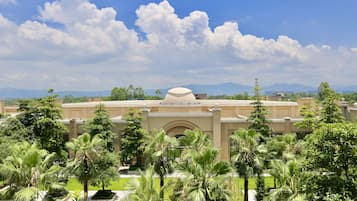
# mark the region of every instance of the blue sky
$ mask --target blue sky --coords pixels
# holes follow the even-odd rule
[[[357,46],[357,28],[355,19],[357,19],[357,1],[351,0],[336,1],[334,0],[301,0],[297,1],[275,0],[271,1],[253,0],[225,0],[215,1],[193,0],[169,0],[170,4],[175,8],[177,14],[181,17],[187,16],[191,12],[195,10],[199,10],[207,12],[210,17],[210,27],[212,28],[227,21],[237,21],[240,25],[240,30],[244,33],[250,33],[262,37],[275,38],[279,35],[287,35],[298,40],[303,44],[328,44],[334,46],[346,46],[353,47]],[[117,19],[125,22],[128,27],[138,29],[135,25],[136,16],[134,11],[141,5],[153,2],[158,3],[162,1],[146,0],[90,0],[100,8],[107,7],[114,7],[117,11]],[[22,22],[29,19],[35,19],[38,14],[38,7],[43,5],[47,1],[43,0],[17,0],[17,4],[12,4],[0,5],[0,12],[6,17],[18,23]]]
[[[38,0],[0,0],[0,49],[0,68],[6,74],[0,75],[0,85],[5,87],[32,88],[81,89],[86,90],[109,89],[117,85],[122,86],[133,84],[155,88],[160,87],[188,84],[199,84],[228,82],[251,83],[258,76],[264,84],[283,83],[299,83],[313,86],[325,80],[339,86],[348,85],[355,85],[354,80],[357,69],[357,28],[355,20],[357,16],[357,1],[309,0],[290,1],[276,0],[272,1],[252,0],[248,1],[236,0],[207,1],[199,0],[172,0],[165,3],[155,0],[58,0],[54,1]]]

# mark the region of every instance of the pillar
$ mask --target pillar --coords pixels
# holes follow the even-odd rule
[[[221,109],[217,107],[214,107],[212,110],[213,117],[212,120],[213,130],[212,128],[213,134],[213,144],[217,149],[221,150]],[[222,153],[221,151],[217,159],[220,160],[222,159]]]
[[[142,128],[148,131],[149,131],[149,124],[148,120],[150,109],[145,106],[145,107],[141,109],[142,115]]]
[[[73,139],[71,138],[76,138],[78,136],[77,129],[77,124],[76,119],[71,119],[69,122],[69,140]]]

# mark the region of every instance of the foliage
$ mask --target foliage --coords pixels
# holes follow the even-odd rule
[[[9,199],[14,195],[14,200],[24,200],[28,201],[33,200],[38,197],[38,193],[40,188],[48,189],[50,186],[58,181],[58,174],[61,168],[56,163],[54,166],[53,162],[55,155],[54,153],[50,154],[45,150],[38,148],[36,144],[29,145],[26,141],[15,145],[12,150],[11,154],[0,165],[0,173],[5,179],[3,184],[9,188],[2,192],[5,199]]]
[[[76,103],[83,102],[87,102],[90,97],[83,96],[81,97],[75,97],[71,95],[65,95],[63,99],[62,98],[63,103]]]
[[[111,152],[114,151],[114,134],[112,130],[113,128],[113,123],[110,118],[110,117],[103,104],[96,105],[96,109],[92,118],[91,118],[87,121],[86,122],[83,128],[83,129],[93,137],[97,134],[106,144],[106,149]]]
[[[307,141],[306,168],[305,174],[306,182],[305,180],[306,185],[305,190],[309,199],[319,200],[323,200],[327,193],[337,194],[342,192],[351,197],[357,197],[357,180],[356,182],[357,174],[357,128],[355,124],[339,123],[334,124],[321,124],[319,128],[315,130],[313,134],[308,137]]]
[[[272,168],[269,173],[276,179],[278,184],[278,188],[273,190],[269,193],[268,200],[273,201],[280,201],[301,199],[303,198],[303,194],[299,191],[301,188],[302,183],[300,177],[301,167],[298,166],[299,163],[295,160],[292,160],[286,163],[280,160],[272,161]]]
[[[313,104],[315,105],[311,105],[303,106],[300,111],[300,115],[304,118],[303,120],[295,123],[294,125],[301,129],[305,129],[310,133],[316,128],[317,128],[319,123],[320,109],[318,104]]]
[[[141,112],[136,111],[134,110],[130,110],[125,116],[125,120],[127,121],[127,125],[121,137],[121,150],[120,154],[121,158],[121,162],[125,164],[133,164],[136,160],[136,165],[141,166],[141,157],[143,152],[142,147],[142,145],[144,141],[144,135],[141,124],[142,119]]]
[[[117,166],[119,162],[116,154],[106,150],[102,152],[101,157],[101,158],[96,161],[94,165],[97,170],[97,175],[96,173],[95,177],[90,180],[90,183],[95,186],[100,186],[102,189],[102,191],[105,191],[105,187],[108,187],[110,184],[110,182],[119,178],[119,175],[117,170]]]
[[[326,96],[322,101],[322,107],[320,121],[324,123],[340,123],[344,121],[344,118],[340,107],[337,103],[337,100],[338,96],[331,90],[330,92],[326,94]]]
[[[329,82],[321,82],[318,88],[318,95],[317,93],[318,100],[322,101],[328,97],[333,91],[330,87],[328,83]]]
[[[293,160],[298,157],[302,157],[303,153],[304,155],[304,150],[303,141],[298,141],[296,137],[296,134],[286,134],[282,135],[275,135],[267,141],[265,145],[267,150],[266,158],[269,160],[281,160],[287,162],[285,161]]]
[[[26,100],[20,101],[19,110],[21,112],[17,117],[20,122],[24,125],[28,132],[28,140],[38,142],[41,148],[48,150],[50,152],[55,152],[57,156],[62,158],[67,157],[64,151],[64,139],[63,135],[68,131],[62,122],[61,124],[61,111],[60,107],[57,102],[57,95],[53,94],[53,90],[49,89],[48,96],[42,98],[31,100]]]
[[[140,177],[134,181],[131,185],[135,189],[133,193],[129,195],[129,199],[127,200],[134,201],[144,201],[142,200],[149,201],[161,201],[159,194],[155,187],[154,173],[154,169],[153,167],[149,167],[145,172],[140,172]]]
[[[154,167],[154,171],[159,175],[160,179],[160,197],[163,201],[164,197],[164,179],[165,175],[173,172],[173,163],[175,159],[176,150],[178,146],[178,144],[175,138],[170,137],[166,134],[164,130],[156,131],[155,132],[146,134],[145,137],[144,144],[143,142],[144,156],[148,163]]]
[[[244,188],[244,200],[247,201],[248,199],[248,178],[254,174],[260,172],[263,165],[259,157],[261,152],[264,152],[263,146],[259,146],[257,142],[260,136],[255,130],[249,130],[242,129],[235,131],[231,138],[232,142],[231,147],[231,160],[233,165],[234,165],[239,176],[243,177],[245,181]]]
[[[258,83],[257,79],[256,82],[254,89],[255,97],[254,95],[255,101],[251,103],[253,106],[253,110],[250,115],[248,119],[248,120],[251,124],[248,128],[254,130],[260,134],[262,138],[261,141],[265,141],[264,137],[265,138],[267,138],[271,136],[271,130],[268,124],[269,122],[267,118],[266,117],[267,113],[268,113],[266,108],[263,104],[261,100],[261,89]]]
[[[114,87],[111,92],[110,99],[111,100],[126,100],[128,99],[127,90],[124,88],[122,88]]]
[[[173,201],[178,201],[182,200],[182,197],[184,197],[183,192],[184,184],[182,180],[183,179],[178,178],[176,182],[171,195],[170,196],[170,200]]]
[[[250,100],[253,98],[249,96],[248,92],[243,92],[245,93],[235,94],[231,96],[229,95],[217,95],[211,96],[213,95],[208,96],[208,99],[224,99],[241,100]]]
[[[212,142],[208,139],[206,135],[196,129],[195,131],[187,131],[183,137],[179,140],[182,140],[183,144],[188,144],[189,141],[193,142],[193,146],[186,146],[183,152],[178,165],[178,169],[182,171],[186,176],[184,180],[183,194],[186,200],[210,201],[217,200],[223,201],[230,199],[230,193],[227,189],[227,175],[231,170],[230,166],[227,162],[221,161],[217,161],[217,157],[220,152],[215,148],[213,148]],[[198,146],[196,146],[195,141]]]
[[[264,177],[261,175],[260,174],[257,178],[256,188],[257,186],[256,193],[257,191],[256,197],[256,201],[263,201],[265,193],[265,188]]]
[[[88,182],[92,179],[97,178],[99,171],[96,166],[97,162],[102,159],[102,154],[105,149],[104,147],[105,143],[100,137],[96,135],[92,138],[89,133],[86,133],[74,139],[70,142],[66,143],[67,148],[73,152],[73,159],[67,163],[67,169],[72,175],[76,176],[81,183],[83,183],[84,193],[84,200],[87,201],[88,199]]]

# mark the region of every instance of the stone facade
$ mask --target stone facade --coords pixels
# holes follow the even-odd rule
[[[220,160],[229,160],[230,135],[236,130],[240,128],[247,128],[249,125],[247,118],[250,114],[253,108],[250,101],[244,100],[196,100],[190,89],[180,88],[173,88],[166,96],[164,100],[145,100],[123,101],[110,101],[66,104],[62,104],[64,122],[69,128],[69,138],[75,137],[82,133],[81,126],[85,120],[91,117],[97,104],[103,104],[110,115],[115,125],[116,139],[116,149],[120,148],[119,142],[120,136],[126,125],[125,121],[122,117],[131,109],[141,110],[143,114],[143,127],[149,131],[164,129],[168,135],[173,136],[182,135],[186,129],[199,129],[208,134],[211,138],[215,147],[221,150]],[[303,120],[299,115],[299,106],[297,102],[262,101],[269,111],[268,116],[271,122],[270,125],[274,133],[281,134],[300,131],[294,125],[295,122]]]

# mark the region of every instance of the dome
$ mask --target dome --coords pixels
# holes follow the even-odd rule
[[[178,88],[173,88],[169,90],[162,103],[163,104],[169,104],[167,105],[176,104],[182,105],[191,104],[195,104],[199,103],[197,102],[195,97],[190,89],[185,88],[181,87],[176,87]]]

